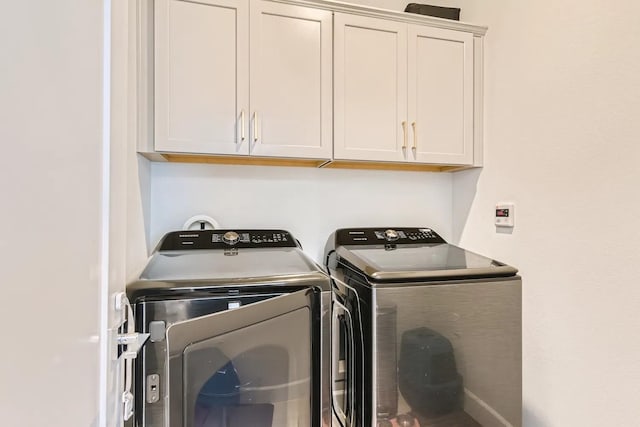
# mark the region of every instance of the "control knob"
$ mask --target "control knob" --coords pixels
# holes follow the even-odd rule
[[[229,231],[224,234],[222,240],[226,243],[230,245],[234,245],[238,243],[240,239],[240,237],[237,232],[231,231]]]
[[[388,241],[394,241],[399,239],[399,235],[397,231],[390,229],[389,229],[384,232],[385,239]]]

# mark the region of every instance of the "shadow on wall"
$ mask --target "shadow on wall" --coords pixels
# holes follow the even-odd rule
[[[477,191],[477,185],[483,168],[478,169],[472,169],[455,173],[453,179],[453,195],[452,199],[453,205],[453,221],[452,225],[453,231],[453,244],[459,244],[466,226]]]
[[[126,275],[128,281],[136,279],[146,264],[148,256],[152,249],[150,241],[151,226],[150,221],[151,216],[150,191],[150,161],[135,153],[128,160],[128,180],[126,208],[127,213],[126,236]]]
[[[138,179],[140,195],[142,199],[142,212],[141,212],[144,230],[145,246],[147,250],[147,254],[151,252],[150,241],[150,211],[151,207],[150,200],[150,161],[140,156],[137,157],[138,167]]]
[[[539,418],[537,414],[533,412],[533,410],[524,405],[523,408],[523,426],[532,427],[551,427],[551,424],[546,421]]]

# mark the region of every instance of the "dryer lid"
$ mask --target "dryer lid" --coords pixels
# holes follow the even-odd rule
[[[373,281],[396,281],[445,280],[457,278],[483,278],[512,276],[518,273],[516,269],[500,262],[447,243],[434,230],[427,228],[395,228],[344,229],[336,231],[336,251],[340,262],[360,271]]]
[[[398,245],[393,248],[382,246],[350,248],[342,247],[337,248],[337,253],[341,261],[346,261],[374,281],[393,281],[442,280],[458,278],[478,278],[512,276],[517,273],[517,269],[483,256],[463,249],[453,245],[444,243],[432,245]]]

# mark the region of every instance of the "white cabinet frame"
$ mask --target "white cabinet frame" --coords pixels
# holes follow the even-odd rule
[[[179,0],[157,0],[155,4],[155,119],[155,150],[161,152],[209,153],[243,155],[249,154],[248,141],[242,139],[243,112],[248,112],[249,104],[249,39],[248,0],[202,0],[196,3]]]
[[[470,33],[410,24],[408,40],[408,121],[411,128],[410,154],[409,161],[421,163],[472,165],[474,160],[474,50],[473,37]]]
[[[331,158],[332,147],[332,15],[330,11],[260,0],[250,3],[250,86],[251,129],[250,154],[260,156],[309,158]]]
[[[407,84],[405,107],[399,105],[398,110],[406,109],[405,120],[399,120],[391,142],[393,148],[374,149],[378,156],[357,156],[353,152],[364,154],[362,147],[346,147],[352,154],[340,156],[340,120],[344,121],[344,115],[340,113],[340,102],[336,97],[342,92],[340,79],[337,75],[344,56],[337,51],[331,52],[329,62],[322,54],[323,74],[323,85],[333,89],[327,98],[324,94],[321,109],[323,129],[327,120],[332,122],[329,131],[323,131],[321,139],[324,152],[327,138],[329,155],[295,153],[298,144],[284,141],[259,147],[252,140],[253,124],[253,109],[258,111],[256,124],[260,134],[263,116],[260,98],[252,98],[249,106],[249,83],[242,85],[246,89],[239,88],[235,112],[236,129],[226,151],[208,147],[197,147],[190,149],[174,149],[155,143],[169,134],[160,124],[167,123],[168,112],[154,108],[158,100],[167,95],[154,90],[162,85],[163,75],[154,75],[154,68],[157,62],[162,60],[163,52],[154,52],[154,44],[163,43],[161,34],[154,34],[159,20],[167,19],[167,12],[162,5],[179,0],[139,0],[138,41],[138,122],[138,151],[154,161],[198,161],[230,163],[255,163],[264,160],[263,164],[285,164],[297,161],[303,166],[338,167],[342,164],[358,167],[369,162],[371,167],[395,164],[399,167],[432,167],[438,170],[453,170],[483,166],[483,39],[488,27],[459,22],[327,0],[195,0],[188,3],[202,6],[213,5],[226,8],[244,8],[247,18],[240,19],[238,32],[246,34],[238,36],[238,45],[243,44],[246,55],[246,63],[250,62],[251,10],[256,4],[263,3],[274,10],[281,7],[308,8],[336,15],[334,42],[340,35],[339,15],[346,15],[351,17],[372,18],[389,23],[392,27],[398,25],[406,27],[407,51],[406,80],[397,84]],[[464,94],[472,98],[470,121],[467,101],[464,115],[465,143],[472,142],[472,159],[469,161],[467,150],[464,158],[436,158],[419,139],[416,153],[411,149],[414,137],[412,124],[415,120],[419,138],[425,136],[423,124],[414,119],[410,88],[412,84],[411,69],[411,29],[413,25],[431,30],[443,30],[471,36],[472,56],[471,60],[472,78],[470,95],[466,78]],[[236,82],[251,82],[254,70],[247,64],[245,78],[237,76]],[[330,63],[332,75],[326,84],[325,67]],[[322,29],[323,44],[328,34]],[[465,58],[468,51],[465,39]],[[245,30],[239,29],[245,23]]]

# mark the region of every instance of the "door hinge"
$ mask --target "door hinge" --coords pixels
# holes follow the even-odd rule
[[[126,348],[126,350],[121,353],[120,356],[125,359],[136,359],[139,352],[142,347],[146,342],[150,335],[149,333],[137,333],[119,333],[117,337],[117,341],[118,345]]]
[[[120,315],[121,322],[118,327],[118,331],[115,342],[118,358],[124,360],[125,365],[124,374],[124,389],[121,396],[123,408],[123,418],[126,422],[134,415],[134,397],[132,393],[133,367],[133,360],[136,359],[139,352],[149,337],[150,333],[140,333],[135,331],[135,321],[131,305],[125,293],[121,292],[115,295],[115,309]]]

